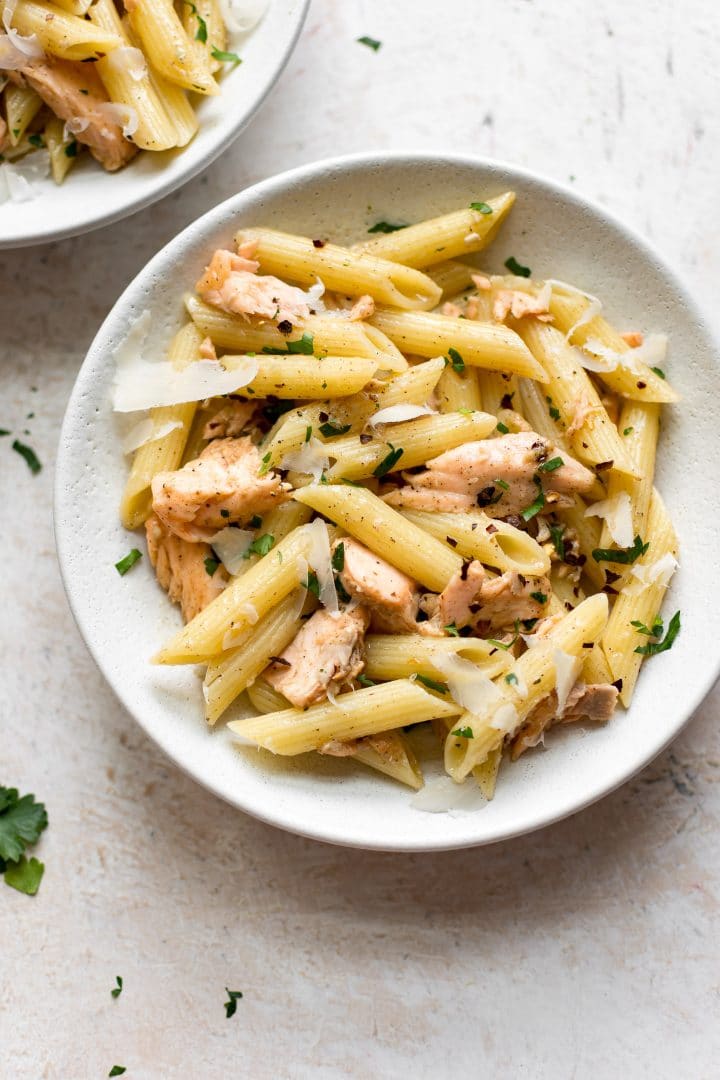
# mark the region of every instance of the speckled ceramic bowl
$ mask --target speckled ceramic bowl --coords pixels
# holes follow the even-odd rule
[[[188,227],[152,260],[120,298],[97,335],[80,372],[63,424],[57,467],[55,518],[59,559],[72,610],[91,653],[118,696],[152,739],[182,768],[226,801],[274,825],[329,842],[389,850],[427,850],[477,845],[524,833],[569,815],[611,791],[647,763],[679,732],[716,679],[720,658],[720,568],[713,506],[720,486],[707,462],[717,456],[718,437],[710,403],[720,398],[717,340],[670,267],[642,239],[600,208],[554,182],[504,164],[470,157],[401,153],[360,155],[317,163],[278,176],[236,195]],[[609,316],[623,325],[671,335],[669,371],[684,403],[666,412],[656,479],[678,526],[682,562],[668,595],[666,611],[683,610],[683,629],[673,649],[645,664],[631,709],[597,731],[577,726],[551,733],[547,749],[533,751],[502,773],[495,800],[480,811],[455,816],[422,812],[411,807],[409,791],[354,764],[313,755],[293,760],[234,746],[227,730],[208,731],[202,718],[200,684],[192,668],[151,666],[148,659],[179,624],[179,614],[159,590],[147,559],[121,579],[113,565],[133,544],[116,517],[126,471],[110,406],[111,354],[141,310],[153,311],[153,339],[160,351],[182,318],[181,293],[195,281],[214,248],[228,245],[238,226],[259,224],[347,241],[364,236],[369,223],[382,218],[415,221],[513,188],[518,202],[484,264],[495,270],[513,253],[538,276],[567,279],[604,298]]]
[[[179,187],[205,168],[229,146],[253,117],[286,65],[300,33],[310,0],[272,0],[262,20],[249,35],[238,36],[236,47],[242,56],[242,64],[223,75],[220,95],[200,101],[197,110],[201,128],[190,144],[181,150],[158,153],[140,153],[125,169],[113,174],[107,173],[88,155],[84,155],[62,185],[58,186],[50,179],[32,183],[37,190],[36,198],[23,202],[8,202],[0,205],[0,249],[28,246],[80,234],[121,219],[154,203]]]

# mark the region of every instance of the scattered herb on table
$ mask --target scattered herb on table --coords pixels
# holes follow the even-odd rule
[[[37,893],[44,870],[44,864],[32,856],[29,860],[25,854],[27,847],[36,843],[42,831],[47,827],[48,819],[45,805],[35,801],[35,796],[30,794],[20,797],[17,789],[0,786],[0,870],[4,875],[6,884],[30,896]]]
[[[123,988],[123,978],[120,976],[116,976],[116,986],[110,990],[111,996],[115,999],[119,997],[122,992]]]
[[[231,1018],[237,1012],[237,1001],[243,998],[243,993],[239,991],[233,991],[226,988],[226,992],[228,995],[228,1001],[224,1003],[226,1014],[226,1018]]]
[[[25,460],[34,476],[41,471],[42,465],[33,449],[25,444],[16,439],[12,444],[12,449],[22,456]]]
[[[357,43],[362,44],[376,52],[381,48],[382,42],[366,35],[364,35],[356,39]]]
[[[404,224],[397,224],[384,221],[379,221],[367,230],[368,234],[390,234],[408,227]]]
[[[527,278],[531,277],[531,270],[530,268],[519,263],[514,256],[510,256],[504,263],[505,267],[513,274]]]

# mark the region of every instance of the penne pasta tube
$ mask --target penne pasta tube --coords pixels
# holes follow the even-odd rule
[[[513,407],[519,410],[534,431],[551,441],[554,446],[569,453],[570,449],[566,434],[549,410],[555,407],[547,401],[548,393],[546,388],[529,379],[518,379],[517,384],[517,391],[513,399]]]
[[[636,477],[640,471],[626,450],[615,426],[610,419],[588,375],[578,362],[577,355],[561,333],[553,326],[530,319],[516,320],[519,334],[546,371],[549,379],[546,391],[550,406],[557,411],[566,429],[566,435],[576,456],[585,463],[596,466],[612,461],[612,468]]]
[[[244,633],[256,625],[262,617],[289,594],[301,582],[303,562],[307,557],[310,540],[304,528],[296,528],[276,545],[241,577],[235,579],[206,607],[179,632],[153,659],[156,664],[180,664],[201,662],[243,642]]]
[[[302,340],[303,335],[312,339],[313,353],[318,356],[350,356],[374,358],[378,368],[394,371],[407,371],[407,362],[397,348],[382,333],[366,323],[333,316],[308,316],[291,335],[285,336],[271,323],[254,324],[209,305],[192,295],[187,295],[185,301],[187,311],[204,336],[209,336],[215,345],[220,348],[262,352],[265,348],[282,353],[287,351],[289,342]]]
[[[443,672],[433,664],[433,658],[439,654],[444,656],[453,655],[472,661],[487,678],[493,678],[507,670],[512,662],[512,656],[489,642],[478,638],[441,637],[433,638],[418,634],[369,634],[365,642],[365,666],[364,673],[369,679],[390,680],[418,675],[441,681],[445,679]]]
[[[420,789],[423,785],[422,771],[408,740],[402,731],[397,730],[379,733],[359,741],[351,760],[359,762],[416,790]]]
[[[503,759],[503,746],[499,745],[489,752],[484,762],[474,767],[472,772],[479,789],[487,800],[491,801],[494,797],[498,775]]]
[[[459,353],[464,365],[520,374],[544,382],[548,381],[545,371],[516,333],[504,325],[460,319],[429,312],[396,311],[386,308],[378,308],[371,319],[372,325],[380,329],[404,352],[426,357],[448,355],[451,348]]]
[[[128,10],[128,19],[135,35],[140,39],[143,49],[151,64],[165,79],[186,89],[205,95],[215,95],[219,93],[219,89],[210,69],[209,56],[202,48],[197,33],[201,33],[201,23],[196,14],[196,35],[190,36],[186,33],[171,0],[134,0]]]
[[[29,125],[40,110],[43,104],[42,99],[33,89],[27,86],[19,86],[9,83],[5,89],[4,95],[5,105],[5,114],[7,125],[7,133],[11,146],[15,147],[20,143]]]
[[[230,721],[228,729],[243,740],[263,747],[279,755],[294,755],[320,749],[329,740],[345,741],[388,731],[393,725],[402,726],[419,723],[437,717],[456,715],[461,711],[459,707],[429,693],[413,682],[402,679],[343,694],[336,699],[339,704],[325,703],[312,706],[305,710],[291,709],[243,720]]]
[[[455,296],[472,286],[472,275],[476,272],[476,268],[468,264],[454,260],[448,260],[447,262],[437,263],[428,268],[426,272],[442,290],[442,301]]]
[[[587,684],[609,684],[613,682],[613,677],[603,650],[601,642],[596,642],[591,650],[588,650],[587,655],[584,659],[581,678]]]
[[[205,28],[205,41],[201,43],[204,51],[207,55],[207,61],[210,71],[216,72],[222,68],[222,62],[214,57],[214,53],[223,52],[227,50],[228,41],[227,32],[218,0],[195,0],[194,6],[188,3],[182,3],[181,20],[185,31],[189,38],[196,40],[201,21]]]
[[[197,132],[199,127],[199,122],[195,112],[188,98],[188,91],[165,78],[150,64],[148,68],[148,79],[163,109],[174,128],[177,147],[183,147],[189,143]],[[139,47],[143,45],[134,30],[127,15],[122,19],[123,33],[132,46]]]
[[[624,400],[617,427],[626,449],[638,467],[641,476],[635,478],[622,473],[613,472],[608,482],[607,497],[612,498],[625,492],[631,500],[633,523],[633,536],[644,536],[653,488],[656,452],[659,430],[660,406],[655,403]],[[608,548],[612,546],[612,539],[606,525],[604,525],[598,547]],[[624,571],[619,564],[608,564],[615,573]]]
[[[462,559],[448,546],[431,537],[386,504],[366,488],[333,484],[313,484],[294,492],[293,498],[311,507],[345,529],[374,552],[433,591],[440,592],[462,565]]]
[[[385,462],[393,455],[399,469],[408,469],[423,464],[429,459],[467,442],[485,438],[495,428],[495,418],[483,413],[462,414],[450,413],[421,417],[417,419],[388,426],[382,436],[375,434],[370,441],[363,441],[368,436],[347,435],[332,439],[327,444],[327,453],[336,460],[327,473],[328,480],[350,479],[355,480],[375,474],[380,475]]]
[[[653,639],[639,633],[634,621],[650,628],[661,609],[669,581],[664,575],[651,582],[635,594],[633,583],[639,584],[638,578],[632,574],[616,599],[602,639],[602,646],[614,680],[620,681],[620,699],[627,708],[631,701],[643,656],[635,650],[646,645]],[[668,556],[675,560],[677,556],[677,538],[664,503],[655,489],[651,497],[647,523],[646,541],[649,549],[636,562],[633,568],[647,568]]]
[[[502,572],[513,571],[532,577],[546,575],[550,569],[550,558],[537,541],[526,532],[500,519],[491,519],[480,511],[469,513],[443,513],[408,510],[402,510],[403,517],[438,539],[454,541],[451,545],[459,554],[467,558],[475,559]]]
[[[554,318],[554,325],[564,334],[568,335],[573,345],[582,345],[593,340],[613,352],[621,354],[630,352],[630,346],[603,316],[596,315],[587,322],[577,325],[589,307],[589,302],[581,294],[561,295],[554,288],[549,305]],[[634,370],[618,365],[614,371],[597,373],[603,383],[615,392],[630,398],[647,402],[672,403],[679,401],[679,396],[665,379],[660,376],[650,367],[639,361],[633,361]]]
[[[106,32],[89,21],[68,12],[54,4],[35,0],[18,0],[10,24],[24,36],[35,34],[44,51],[64,59],[77,61],[99,57],[124,43],[116,34]]]
[[[288,700],[261,678],[248,686],[247,691],[247,696],[254,708],[261,714],[269,713],[286,710],[292,707]]]
[[[369,295],[377,301],[405,309],[434,307],[440,299],[440,288],[429,278],[416,269],[367,254],[358,254],[330,243],[316,249],[311,239],[269,229],[244,229],[234,237],[238,246],[248,242],[257,242],[257,249],[254,255],[265,272],[309,286],[321,280],[326,288],[350,296]]]
[[[313,399],[321,397],[344,397],[358,392],[371,380],[376,370],[376,363],[373,359],[358,357],[324,357],[267,355],[259,359],[259,370],[249,385],[238,388],[238,393],[260,397],[274,396],[283,399]],[[246,365],[246,357],[228,355],[222,358],[222,365],[229,370]]]
[[[515,376],[493,371],[478,370],[477,374],[480,391],[484,405],[486,411],[497,416],[502,410],[509,409],[522,413],[521,403],[519,399],[518,388],[520,380]],[[524,380],[537,390],[538,394],[542,395],[542,387],[533,380]]]
[[[603,589],[605,585],[605,572],[602,566],[592,557],[592,552],[600,546],[601,529],[599,519],[595,517],[585,517],[587,503],[579,496],[575,494],[573,506],[556,511],[557,520],[573,529],[577,537],[580,553],[584,558],[583,571],[596,589]]]
[[[543,640],[536,644],[515,661],[510,672],[496,684],[499,694],[481,714],[463,713],[456,728],[470,727],[472,738],[459,738],[450,731],[445,744],[445,764],[448,775],[461,783],[471,770],[503,743],[506,734],[517,730],[536,705],[551,693],[556,683],[555,649],[580,659],[584,644],[595,642],[601,635],[608,619],[608,600],[602,592],[582,602],[557,623]],[[509,712],[509,720],[501,715],[504,708]],[[497,717],[499,726],[492,726]]]
[[[437,397],[439,409],[443,413],[454,413],[461,410],[480,411],[482,407],[482,398],[478,378],[481,373],[472,369],[457,372],[449,365],[442,374],[437,386]]]
[[[166,433],[145,443],[135,453],[121,501],[120,516],[124,527],[131,530],[138,528],[151,513],[152,496],[150,487],[153,477],[161,472],[179,469],[197,407],[196,401],[182,404],[157,408],[150,410],[150,417],[157,432],[169,428]],[[168,357],[176,367],[181,368],[198,359],[201,338],[193,323],[188,323],[178,331],[168,351]]]
[[[508,192],[478,204],[483,210],[474,209],[470,206],[387,234],[376,236],[357,245],[358,250],[418,268],[422,268],[451,259],[482,250],[491,242],[515,202],[515,193]]]
[[[66,11],[79,16],[83,16],[87,13],[94,0],[55,0],[56,5]]]
[[[64,122],[57,117],[53,116],[48,120],[43,133],[44,141],[49,153],[52,178],[59,185],[77,161],[77,155],[69,156],[66,152],[67,148],[74,140],[74,136],[70,134],[66,135]]]
[[[272,658],[280,654],[290,643],[302,625],[301,615],[306,595],[305,588],[299,588],[290,593],[265,615],[253,628],[252,633],[243,644],[211,660],[206,671],[203,687],[205,703],[205,716],[208,724],[213,725],[243,690],[251,684],[269,664]]]

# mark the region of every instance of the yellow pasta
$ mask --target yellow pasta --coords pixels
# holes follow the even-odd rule
[[[473,370],[456,371],[450,364],[442,374],[437,387],[437,395],[439,410],[444,413],[452,413],[461,410],[480,411],[483,405],[478,378],[479,373]]]
[[[282,356],[268,355],[260,358],[258,372],[248,385],[239,388],[239,392],[260,397],[272,396],[284,399],[331,397],[342,397],[356,393],[369,383],[376,371],[376,361],[360,357],[332,357]],[[245,366],[247,357],[225,355],[221,363],[229,370]]]
[[[52,177],[59,185],[78,159],[76,155],[71,156],[66,153],[67,148],[74,140],[74,136],[66,135],[64,122],[54,116],[48,120],[43,133],[44,141],[49,153]]]
[[[512,659],[509,653],[498,648],[489,642],[476,638],[431,638],[417,634],[377,634],[366,637],[365,675],[371,679],[390,680],[418,675],[437,680],[445,679],[442,670],[434,665],[433,658],[439,654],[444,656],[453,655],[472,661],[485,676],[493,678],[507,670]]]
[[[476,272],[476,268],[456,260],[449,261],[432,265],[426,271],[428,275],[442,289],[442,299],[445,300],[456,295],[472,285],[472,275]]]
[[[5,113],[9,138],[11,146],[17,146],[24,136],[28,126],[37,114],[42,106],[42,100],[36,92],[30,87],[10,84],[5,88],[4,96],[5,102]]]
[[[12,26],[24,35],[35,34],[44,50],[53,55],[69,60],[83,60],[101,56],[124,43],[116,34],[103,30],[91,22],[68,12],[54,4],[33,0],[18,0],[12,19]]]
[[[151,63],[164,78],[186,89],[207,95],[214,95],[220,92],[210,70],[210,58],[197,41],[186,33],[171,0],[135,0],[127,13],[134,32],[140,40]],[[196,15],[196,26],[200,26]]]
[[[550,568],[550,559],[539,543],[525,532],[504,521],[491,519],[479,510],[471,513],[446,513],[403,510],[402,516],[438,539],[451,539],[453,548],[462,555],[503,571],[513,571],[529,576],[542,576],[548,573]]]
[[[617,427],[626,449],[637,466],[640,474],[637,478],[613,471],[608,483],[607,498],[613,498],[623,493],[630,497],[633,523],[633,536],[644,536],[653,487],[656,453],[659,430],[660,406],[654,403],[627,400],[623,403]],[[612,540],[606,525],[602,532],[600,546],[605,548],[612,547]],[[619,564],[609,564],[614,572],[619,570]]]

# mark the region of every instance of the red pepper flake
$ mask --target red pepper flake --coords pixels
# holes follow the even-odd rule
[[[446,542],[451,546],[454,548],[457,547],[457,540],[449,536],[446,536]]]
[[[614,463],[614,459],[609,460],[601,462],[596,465],[596,472],[599,472],[607,470],[613,467]]]
[[[643,381],[638,381],[636,385],[638,389],[642,389],[646,388],[647,384]]]
[[[277,324],[277,328],[280,333],[284,335],[288,335],[292,332],[293,328],[292,324],[289,320],[285,319]]]

